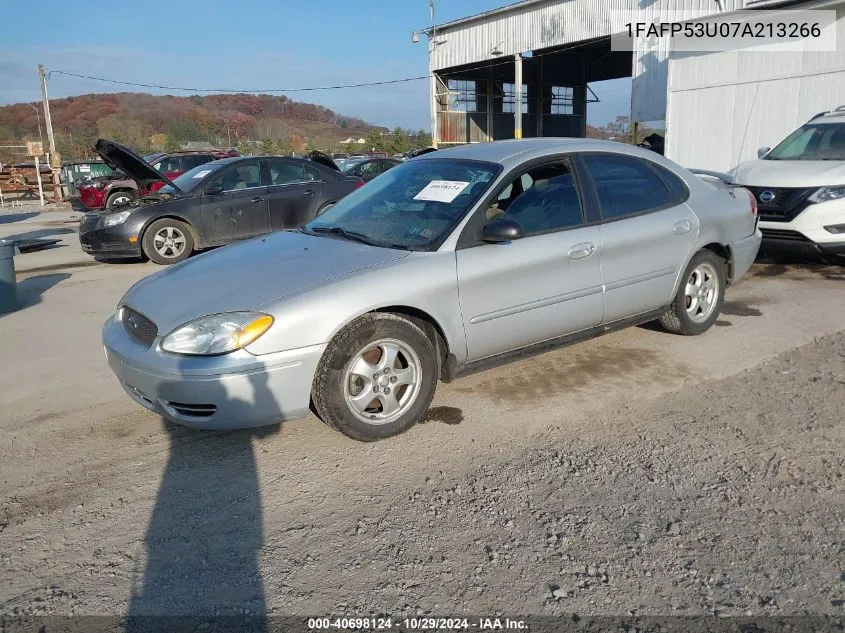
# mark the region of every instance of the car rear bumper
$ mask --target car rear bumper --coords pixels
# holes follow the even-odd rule
[[[187,426],[212,430],[252,428],[305,417],[309,410],[312,381],[320,358],[326,346],[318,345],[256,357],[243,350],[225,356],[209,357],[184,357],[185,371],[173,370],[180,358],[157,350],[158,340],[148,349],[138,343],[127,334],[120,322],[113,317],[103,327],[104,348],[109,365],[130,397],[142,406],[172,421]]]
[[[754,262],[756,258],[761,245],[762,235],[758,227],[753,234],[743,239],[730,243],[730,247],[732,258],[732,281],[736,281],[746,273]]]

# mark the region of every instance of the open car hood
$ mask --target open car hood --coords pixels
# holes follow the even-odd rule
[[[341,172],[341,170],[333,160],[325,153],[314,150],[309,153],[309,159],[312,161],[339,172]]]
[[[171,186],[177,193],[181,191],[171,180],[155,169],[140,156],[131,150],[113,141],[106,139],[99,139],[94,146],[95,150],[105,163],[115,171],[120,170],[137,183],[140,187],[147,188],[153,183],[162,182]]]

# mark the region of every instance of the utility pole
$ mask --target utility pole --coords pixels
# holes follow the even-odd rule
[[[59,168],[61,165],[61,158],[56,151],[55,142],[50,112],[47,92],[46,79],[43,65],[39,64],[38,67],[45,121],[45,125],[47,129],[48,139],[50,150],[50,165],[52,173],[52,179],[54,190],[54,201],[58,201],[60,190]]]
[[[429,0],[430,14],[432,26],[429,41],[429,59],[430,93],[431,124],[432,144],[433,148],[438,148],[438,107],[439,101],[437,95],[437,78],[434,72],[434,55],[437,46],[436,33],[435,0]]]

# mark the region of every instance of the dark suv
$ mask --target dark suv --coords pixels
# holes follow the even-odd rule
[[[154,182],[148,187],[140,191],[136,182],[119,171],[111,175],[87,181],[79,186],[80,199],[87,209],[111,209],[115,206],[125,204],[156,191],[164,185],[164,181]],[[158,153],[144,156],[144,160],[169,179],[173,179],[190,169],[217,159],[232,156],[238,156],[237,152],[229,151],[184,151],[180,152]]]

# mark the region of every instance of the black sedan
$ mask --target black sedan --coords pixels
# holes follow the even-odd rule
[[[399,160],[387,158],[378,158],[376,159],[371,159],[360,162],[344,172],[348,176],[356,176],[367,182],[384,172],[402,163]]]
[[[79,229],[81,246],[85,252],[102,259],[146,257],[157,264],[172,264],[186,259],[192,252],[280,230],[297,228],[364,183],[361,178],[342,174],[330,159],[316,152],[308,160],[287,157],[265,156],[226,158],[206,163],[188,171],[171,181],[132,151],[112,141],[100,139],[94,148],[111,168],[119,169],[134,179],[143,192],[152,182],[163,181],[167,184],[156,192],[127,205],[85,214]]]

